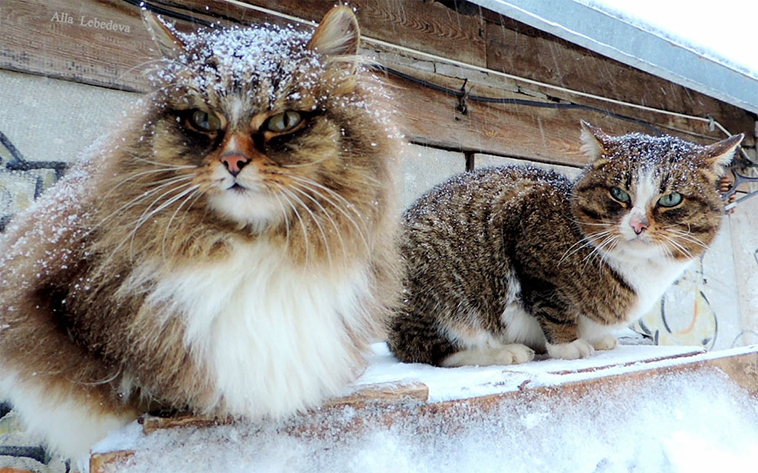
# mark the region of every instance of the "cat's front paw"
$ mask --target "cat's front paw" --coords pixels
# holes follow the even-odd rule
[[[593,346],[595,350],[612,350],[618,347],[618,341],[614,335],[610,334],[606,334],[606,335],[599,339],[592,342],[592,346]]]
[[[535,353],[532,349],[522,344],[511,344],[498,347],[476,348],[463,350],[455,353],[442,361],[441,366],[448,367],[473,366],[510,365],[525,363],[534,359]]]
[[[501,363],[506,365],[511,364],[522,364],[533,360],[535,355],[534,350],[523,344],[513,344],[505,346],[500,352]]]
[[[593,354],[595,350],[590,343],[583,339],[578,339],[572,342],[563,344],[553,344],[547,343],[547,347],[548,355],[553,358],[566,359],[576,359],[585,358]]]

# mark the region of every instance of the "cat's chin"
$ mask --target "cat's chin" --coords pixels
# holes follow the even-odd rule
[[[636,238],[618,243],[614,249],[610,253],[618,259],[623,260],[637,261],[646,259],[653,260],[657,260],[666,259],[668,253],[666,248],[657,243],[652,242],[645,239]]]
[[[282,204],[275,197],[259,192],[241,187],[233,187],[209,197],[209,203],[211,208],[220,215],[242,227],[249,226],[257,233],[261,233],[267,228],[280,222],[283,217],[283,211]]]

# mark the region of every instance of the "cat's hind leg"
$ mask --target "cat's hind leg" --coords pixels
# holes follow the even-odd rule
[[[441,366],[448,367],[471,366],[471,365],[480,366],[505,365],[519,364],[528,362],[534,359],[535,351],[523,344],[510,344],[496,347],[479,347],[464,349],[453,354],[442,360]]]

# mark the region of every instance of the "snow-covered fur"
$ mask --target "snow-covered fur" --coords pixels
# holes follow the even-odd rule
[[[47,194],[10,224],[0,243],[0,387],[32,432],[57,451],[73,459],[86,455],[94,442],[145,412],[173,410],[242,418],[281,417],[312,407],[339,393],[361,372],[368,343],[379,336],[399,290],[398,257],[395,250],[396,208],[395,174],[400,141],[381,85],[358,62],[359,31],[351,9],[336,6],[312,35],[291,28],[253,27],[182,34],[149,13],[145,21],[166,58],[153,77],[156,89],[124,125],[99,143]]]
[[[390,348],[401,360],[449,366],[521,363],[532,359],[536,350],[558,358],[575,359],[618,346],[612,331],[631,323],[648,312],[693,260],[703,253],[719,230],[723,208],[715,183],[733,157],[742,135],[706,147],[668,136],[655,137],[639,134],[611,136],[588,124],[583,124],[583,150],[591,161],[575,183],[558,174],[527,167],[488,168],[455,177],[421,197],[404,215],[401,251],[406,263],[405,288],[402,305],[391,323]]]

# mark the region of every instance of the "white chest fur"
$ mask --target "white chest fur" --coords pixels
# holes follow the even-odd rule
[[[360,333],[361,301],[369,289],[368,277],[364,268],[343,268],[339,271],[297,269],[283,257],[283,250],[266,243],[239,244],[229,260],[196,267],[162,278],[150,300],[168,302],[186,318],[185,344],[195,359],[211,367],[218,399],[231,414],[255,417],[263,415],[282,416],[315,404],[327,396],[337,394],[353,376],[355,362],[348,330]]]
[[[660,300],[664,293],[681,275],[688,266],[692,264],[692,261],[676,262],[662,256],[658,259],[648,260],[616,262],[611,259],[608,261],[634,289],[638,298],[636,303],[626,315],[626,320],[630,323],[645,315]]]

